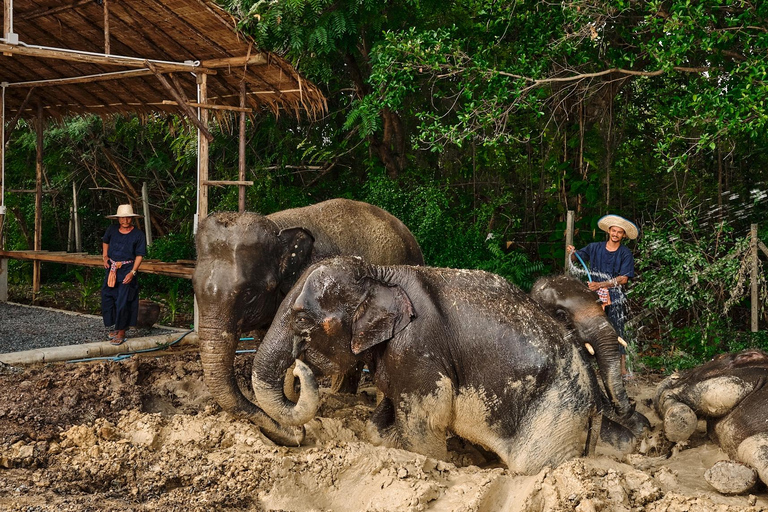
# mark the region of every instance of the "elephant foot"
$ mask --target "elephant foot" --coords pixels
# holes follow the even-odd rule
[[[676,403],[669,407],[664,414],[664,431],[668,440],[674,442],[680,442],[688,440],[695,431],[698,423],[698,418],[692,409],[686,405],[681,403]]]
[[[720,493],[727,495],[735,495],[742,494],[750,490],[757,483],[757,472],[753,469],[739,462],[722,460],[718,462],[705,472],[704,476],[706,481]]]

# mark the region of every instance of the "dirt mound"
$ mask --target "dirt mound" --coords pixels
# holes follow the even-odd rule
[[[375,404],[375,390],[368,388],[357,395],[326,395],[319,416],[307,425],[308,445],[295,448],[275,446],[249,423],[222,412],[204,387],[198,354],[179,352],[168,356],[136,357],[124,361],[49,365],[17,370],[0,367],[0,510],[168,510],[415,511],[426,510],[451,511],[599,511],[768,510],[768,492],[761,486],[752,495],[723,497],[707,486],[702,473],[724,455],[701,434],[686,447],[670,447],[655,431],[642,445],[644,453],[619,459],[602,450],[597,457],[573,460],[531,476],[512,474],[485,451],[452,438],[451,461],[438,461],[406,451],[374,447],[367,442],[366,422]],[[646,409],[655,381],[636,381],[628,391]],[[250,356],[240,355],[237,362],[240,378],[245,381]]]

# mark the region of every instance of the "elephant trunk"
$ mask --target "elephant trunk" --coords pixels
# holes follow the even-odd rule
[[[287,425],[302,425],[315,417],[320,403],[318,388],[313,372],[303,361],[294,357],[290,345],[283,340],[287,339],[287,333],[281,333],[282,329],[277,329],[273,325],[256,355],[253,366],[252,381],[254,396],[256,400],[266,413],[280,423]],[[287,370],[295,364],[293,374],[300,379],[300,393],[295,403],[285,396],[284,385]],[[284,342],[278,343],[272,342],[275,338]]]
[[[629,417],[634,411],[626,391],[618,362],[621,357],[617,333],[599,307],[579,310],[572,318],[578,336],[583,340],[595,344],[595,357],[597,361],[599,373],[612,407],[619,418]]]
[[[299,445],[304,439],[304,429],[286,429],[274,421],[244,395],[236,382],[234,370],[234,361],[237,343],[239,339],[235,330],[210,319],[202,319],[198,328],[200,344],[200,354],[205,383],[214,398],[224,410],[237,416],[247,418],[259,427],[267,437],[278,444],[287,445]]]

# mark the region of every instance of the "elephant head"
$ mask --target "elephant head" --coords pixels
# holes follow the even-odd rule
[[[554,316],[565,313],[572,324],[581,342],[590,344],[597,360],[601,378],[614,410],[619,418],[630,418],[635,410],[628,398],[621,375],[620,360],[619,337],[598,302],[598,296],[578,280],[566,274],[541,278],[534,284],[530,295]]]
[[[294,405],[284,394],[283,383],[287,369],[300,357],[316,376],[332,375],[346,372],[362,361],[370,363],[369,352],[405,328],[414,316],[413,306],[404,291],[399,286],[387,286],[380,281],[365,277],[366,270],[359,260],[346,259],[349,264],[343,271],[339,272],[339,263],[343,268],[345,259],[336,258],[333,268],[317,264],[308,269],[282,304],[254,359],[252,381],[255,399],[267,414],[282,424],[298,426],[314,416],[319,402],[310,407],[306,406],[316,395],[316,388],[309,388],[312,398],[304,398],[305,389],[303,381],[298,404]]]
[[[310,262],[338,255],[358,256],[373,264],[424,264],[421,249],[412,234],[404,224],[386,211],[366,203],[344,199],[334,199],[305,207],[285,210],[265,216],[252,213],[218,213],[202,219],[197,232],[197,263],[193,278],[194,289],[200,313],[198,329],[205,380],[212,395],[225,410],[257,420],[267,416],[241,392],[236,380],[233,366],[239,334],[270,324],[281,301]],[[348,373],[349,381],[344,390],[356,390],[360,373],[352,370]],[[275,425],[269,425],[265,433],[273,437],[279,434],[269,432]]]
[[[299,227],[280,231],[272,220],[257,214],[224,212],[209,216],[200,223],[196,239],[197,251],[197,262],[193,277],[193,285],[200,312],[198,329],[205,380],[210,391],[224,409],[249,416],[264,417],[263,413],[244,396],[237,385],[233,369],[235,353],[240,334],[269,324],[282,297],[290,288],[311,253],[314,240],[309,232]],[[281,442],[295,444],[297,438],[285,439],[285,434],[276,433],[273,425],[267,425],[265,433],[271,437],[279,436]]]

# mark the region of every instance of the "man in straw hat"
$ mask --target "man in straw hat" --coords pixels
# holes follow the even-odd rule
[[[577,255],[590,263],[591,280],[588,284],[590,290],[596,291],[602,302],[606,314],[620,337],[624,338],[625,310],[625,304],[626,296],[622,288],[634,275],[634,259],[630,250],[620,242],[626,238],[635,240],[638,235],[638,228],[634,223],[620,216],[609,214],[598,220],[598,227],[608,234],[608,240],[604,242],[596,242],[589,244],[581,250],[576,251],[574,246],[568,246],[571,261],[577,261]],[[621,344],[621,372],[623,376],[628,377],[626,365],[626,348]]]
[[[118,219],[118,224],[111,224],[107,229],[102,239],[102,254],[104,266],[107,270],[102,287],[102,317],[106,327],[114,325],[114,329],[109,335],[112,345],[119,345],[125,342],[127,329],[136,323],[138,315],[139,291],[137,272],[146,253],[146,241],[144,233],[134,226],[134,218],[142,217],[134,213],[131,204],[123,204],[118,206],[116,214],[106,217]]]

